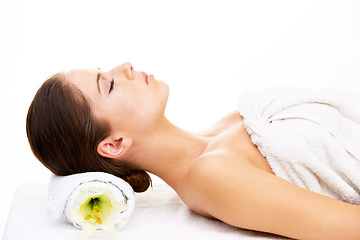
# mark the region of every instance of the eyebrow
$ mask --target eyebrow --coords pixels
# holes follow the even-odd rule
[[[100,88],[99,82],[101,75],[100,71],[99,73],[98,71],[96,80],[97,86],[99,93],[101,93]]]

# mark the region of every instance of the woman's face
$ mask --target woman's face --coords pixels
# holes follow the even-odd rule
[[[148,75],[144,72],[136,71],[130,63],[125,63],[107,72],[84,70],[75,70],[65,73],[65,80],[73,84],[82,91],[90,103],[92,111],[97,118],[106,120],[110,123],[113,133],[119,132],[127,134],[135,134],[145,133],[147,130],[152,129],[164,118],[164,113],[169,92],[168,85],[161,81],[156,80],[153,75]]]

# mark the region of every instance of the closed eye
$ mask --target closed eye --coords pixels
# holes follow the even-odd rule
[[[110,95],[110,93],[113,89],[114,85],[114,80],[113,78],[110,84],[109,93]]]

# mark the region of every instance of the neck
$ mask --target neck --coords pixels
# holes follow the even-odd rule
[[[199,157],[204,151],[207,146],[208,142],[205,138],[197,134],[190,133],[172,124],[166,118],[157,129],[149,134],[145,134],[145,137],[133,143],[133,150],[131,156],[131,161],[135,163],[140,168],[156,175],[168,183],[171,187],[175,188],[181,180],[191,163]]]

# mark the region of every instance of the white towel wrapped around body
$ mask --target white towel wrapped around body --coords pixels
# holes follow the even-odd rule
[[[112,220],[117,230],[124,228],[135,206],[135,196],[132,187],[125,181],[113,175],[102,172],[86,172],[88,173],[83,173],[66,176],[60,176],[52,175],[49,184],[49,190],[48,188],[50,212],[53,218],[59,218],[62,214],[68,222],[81,229],[82,227],[82,223],[70,217],[70,212],[79,204],[78,199],[80,190],[95,192],[102,192],[107,189],[113,199],[117,202],[128,205],[127,209],[119,213],[114,215]]]
[[[253,142],[268,161],[274,173],[278,176],[303,188],[335,198],[349,203],[360,204],[360,95],[345,91],[331,90],[316,90],[292,88],[282,88],[280,89],[271,89],[256,93],[245,93],[240,101],[239,111],[243,118],[245,127]]]

